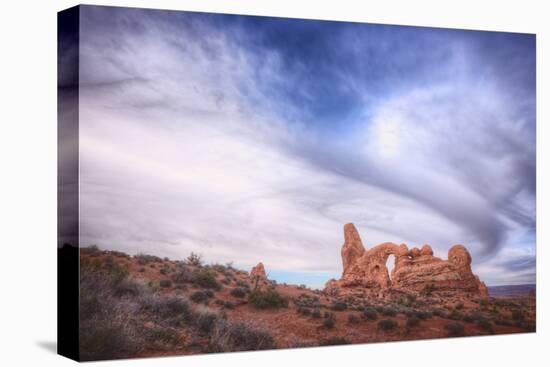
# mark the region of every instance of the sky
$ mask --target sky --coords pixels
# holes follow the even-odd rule
[[[535,35],[340,22],[83,6],[80,21],[79,147],[80,151],[80,244],[183,259],[191,252],[201,253],[206,262],[231,263],[246,270],[262,260],[271,279],[318,287],[342,272],[341,251],[344,223],[355,223],[367,248],[382,242],[406,243],[410,247],[431,244],[436,256],[445,259],[452,244],[463,243],[473,255],[473,270],[489,285],[535,283],[535,164]]]

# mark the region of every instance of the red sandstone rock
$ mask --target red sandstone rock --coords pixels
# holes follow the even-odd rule
[[[260,262],[250,270],[250,277],[253,278],[257,277],[261,279],[267,279],[267,277],[264,266],[262,262]]]
[[[471,270],[471,256],[466,248],[461,245],[455,245],[448,251],[448,260],[443,260],[434,256],[432,248],[428,245],[424,245],[421,249],[413,248],[409,250],[405,244],[398,245],[390,242],[381,244],[369,249],[364,248],[360,237],[354,225],[349,223],[344,226],[345,241],[342,248],[343,272],[341,279],[328,281],[325,288],[329,293],[346,289],[366,289],[372,294],[383,296],[384,291],[391,289],[395,290],[420,292],[428,288],[437,291],[444,291],[476,294],[482,296],[487,296],[487,288]],[[386,264],[389,255],[395,255],[395,265],[390,278]]]
[[[365,251],[361,239],[357,230],[352,223],[347,223],[349,224],[344,225],[344,237],[345,241],[342,247],[341,252],[342,259],[343,263],[344,275],[351,264],[355,262],[358,258],[362,256]]]

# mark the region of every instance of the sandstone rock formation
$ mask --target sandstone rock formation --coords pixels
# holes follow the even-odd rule
[[[335,289],[360,289],[380,296],[384,291],[392,289],[396,290],[420,292],[425,291],[442,291],[460,293],[468,293],[483,296],[488,296],[486,285],[471,271],[471,256],[466,248],[461,245],[453,245],[448,253],[448,260],[443,260],[434,256],[432,248],[428,245],[424,245],[420,248],[409,249],[406,244],[383,243],[367,250],[363,245],[360,237],[355,227],[351,222],[344,226],[344,235],[345,241],[341,252],[343,264],[343,273],[340,280],[330,280],[326,285],[325,289],[330,293],[334,293]],[[395,265],[390,276],[386,265],[389,255],[395,255]]]
[[[260,262],[250,270],[250,277],[252,278],[267,279],[267,277],[264,266],[262,262]]]

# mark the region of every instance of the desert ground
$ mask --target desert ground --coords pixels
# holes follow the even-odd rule
[[[80,351],[82,360],[90,360],[192,354],[363,343],[531,332],[535,331],[535,292],[511,296],[485,297],[469,294],[458,296],[450,292],[439,292],[429,289],[414,293],[390,289],[382,298],[360,293],[342,294],[309,288],[303,285],[281,284],[267,278],[263,266],[249,271],[237,269],[230,264],[207,264],[199,255],[193,254],[181,261],[144,254],[131,256],[122,252],[103,250],[93,246],[80,249]]]

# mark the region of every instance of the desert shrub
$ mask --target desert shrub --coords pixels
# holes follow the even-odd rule
[[[300,315],[302,315],[307,316],[311,314],[311,309],[307,308],[309,307],[304,307],[300,306],[298,308],[297,306],[296,312]]]
[[[152,255],[140,254],[138,254],[134,256],[138,261],[138,264],[141,265],[145,265],[151,263],[163,262],[161,261],[163,260],[159,257]]]
[[[138,301],[148,289],[144,287],[127,284],[125,278],[121,279],[115,269],[103,266],[97,267],[92,263],[85,265],[81,264],[80,279],[80,309],[79,318],[80,356],[82,360],[93,360],[129,357],[139,351],[143,346],[143,339],[139,332],[137,325],[132,319],[132,315],[138,311]]]
[[[145,268],[144,267],[140,267],[138,271],[141,273],[145,272]]]
[[[176,268],[173,272],[172,274],[172,278],[175,283],[180,284],[188,282],[192,282],[193,278],[193,272],[184,264],[178,264]]]
[[[80,347],[80,357],[82,361],[100,360],[109,359],[122,358],[131,356],[142,348],[143,344],[141,339],[134,336],[135,332],[135,327],[114,320],[110,321],[104,318],[102,318],[92,323],[82,321],[79,329]]]
[[[336,318],[333,312],[327,312],[325,315],[325,317],[322,324],[323,326],[324,327],[328,329],[333,329],[335,326],[336,322]]]
[[[160,274],[165,275],[169,272],[169,268],[168,267],[164,267],[159,270]]]
[[[332,336],[327,339],[321,341],[320,344],[322,346],[326,346],[343,345],[350,344],[350,343],[346,338],[337,336]]]
[[[452,337],[461,336],[464,334],[464,328],[463,324],[455,322],[445,325],[448,332],[448,335]]]
[[[160,288],[159,281],[157,280],[149,280],[147,283],[148,286],[155,291],[156,291]]]
[[[233,309],[235,306],[236,305],[232,302],[230,301],[220,300],[222,299],[218,299],[214,302],[222,307],[228,309]]]
[[[224,275],[228,274],[227,268],[224,265],[217,263],[213,264],[212,263],[211,267],[213,270]]]
[[[389,319],[383,319],[378,322],[378,328],[382,330],[392,330],[396,328],[398,324],[397,323],[395,320]]]
[[[122,266],[114,262],[106,262],[103,266],[102,270],[108,273],[108,276],[112,278],[116,283],[120,282],[128,277],[129,273],[129,271],[127,267],[126,266]]]
[[[194,302],[199,303],[207,301],[207,300],[213,296],[204,291],[202,291],[198,290],[200,291],[195,291],[195,292],[191,294],[190,299]]]
[[[524,319],[525,318],[523,313],[519,310],[513,310],[511,316],[513,320],[518,321],[523,321]]]
[[[475,311],[471,313],[470,312],[470,316],[473,321],[477,322],[486,320],[485,316],[480,312],[479,311]]]
[[[321,313],[319,308],[314,308],[312,312],[312,317],[317,319],[321,318]]]
[[[184,284],[176,284],[175,289],[179,291],[186,291],[188,289],[186,285]]]
[[[238,298],[244,298],[246,295],[247,291],[245,288],[239,287],[235,287],[237,288],[233,288],[230,292],[231,295]]]
[[[378,313],[382,313],[383,312],[385,308],[382,306],[379,305],[375,307],[375,308]]]
[[[447,311],[443,310],[445,309],[437,308],[432,311],[433,315],[436,316],[443,318],[447,318]]]
[[[360,318],[355,314],[349,314],[348,317],[348,323],[354,324],[358,322],[359,322]]]
[[[163,288],[167,288],[172,286],[172,281],[167,279],[164,279],[159,281],[159,286]]]
[[[288,299],[275,290],[275,288],[269,288],[264,291],[260,289],[256,289],[250,292],[248,299],[249,303],[255,307],[260,309],[275,308],[288,307]]]
[[[248,289],[250,289],[250,284],[246,281],[241,279],[237,279],[236,281],[236,285],[243,288]]]
[[[345,302],[341,301],[337,300],[339,301],[334,301],[331,306],[331,309],[337,311],[342,311],[346,309],[347,308],[347,304]]]
[[[114,295],[118,297],[128,296],[135,297],[147,292],[145,284],[141,283],[129,278],[126,278],[111,285]]]
[[[460,310],[464,308],[464,303],[462,302],[460,302],[456,304],[455,307],[456,310]]]
[[[162,296],[157,294],[153,294],[143,299],[141,303],[141,307],[143,311],[147,311],[171,325],[178,326],[191,320],[193,315],[189,302],[185,299],[175,296]]]
[[[207,350],[211,352],[228,352],[235,351],[258,350],[272,349],[276,348],[275,342],[273,338],[268,332],[254,327],[245,323],[230,323],[223,319],[217,321],[210,333],[210,338]]]
[[[191,253],[186,259],[186,263],[190,265],[197,266],[201,267],[203,263],[202,260],[202,255],[191,252]]]
[[[221,287],[216,278],[216,273],[210,270],[206,269],[200,269],[193,272],[193,283],[203,288],[207,288],[219,290]]]
[[[492,323],[486,319],[482,319],[477,321],[477,325],[482,329],[488,332],[492,333],[493,331]]]
[[[221,318],[220,314],[216,312],[206,309],[197,311],[194,315],[194,321],[193,319],[194,324],[201,333],[207,334],[212,331],[216,324]]]
[[[433,317],[433,313],[428,311],[419,311],[414,315],[416,316],[420,319],[423,320],[430,319]]]
[[[387,307],[382,310],[382,314],[385,316],[389,316],[393,317],[397,315],[397,311],[393,308],[389,307]]]
[[[375,308],[365,308],[365,309],[363,312],[363,318],[367,319],[368,320],[375,320],[378,318],[378,314]]]
[[[168,346],[171,347],[175,345],[179,342],[180,338],[180,333],[176,329],[165,327],[154,327],[150,328],[145,328],[143,332],[144,338],[146,342],[148,347],[152,347],[164,349]]]
[[[98,255],[100,251],[99,247],[96,245],[91,245],[82,249],[83,251],[91,255]]]
[[[447,316],[447,318],[453,320],[462,320],[463,318],[463,314],[459,312],[455,309],[454,308]]]
[[[411,316],[407,318],[406,325],[408,327],[412,327],[416,326],[420,323],[420,319],[416,316]]]
[[[320,300],[318,296],[311,296],[305,293],[301,293],[299,296],[293,299],[294,304],[301,307],[320,307]]]
[[[462,321],[469,323],[470,323],[474,321],[471,315],[468,314],[463,316]]]

